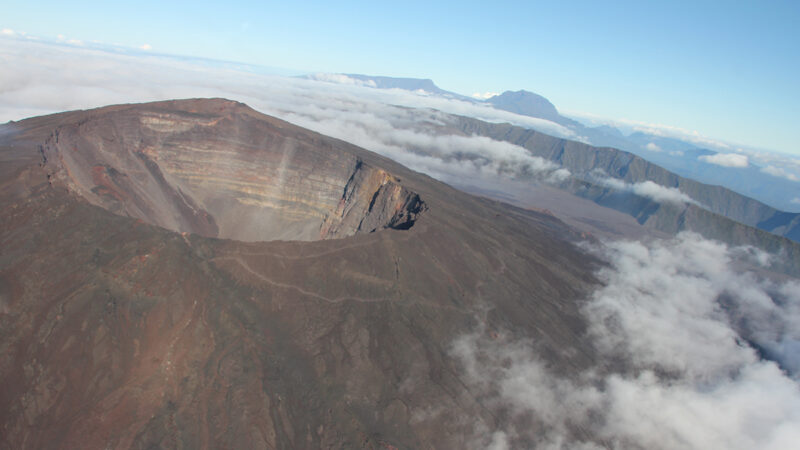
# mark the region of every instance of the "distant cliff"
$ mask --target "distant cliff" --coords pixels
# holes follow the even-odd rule
[[[464,134],[484,136],[521,146],[532,154],[558,163],[571,172],[575,179],[561,186],[572,193],[633,216],[641,223],[672,234],[682,230],[696,231],[707,237],[719,239],[732,245],[752,245],[773,252],[785,248],[787,263],[797,269],[800,265],[800,214],[780,211],[765,204],[722,187],[709,185],[682,177],[630,153],[612,148],[595,147],[582,143],[554,137],[532,130],[507,124],[494,124],[466,117],[454,116],[453,127]],[[678,189],[704,207],[693,204],[676,205],[658,202],[632,193],[621,193],[610,187],[598,182],[605,175],[632,184],[650,181],[664,187]]]

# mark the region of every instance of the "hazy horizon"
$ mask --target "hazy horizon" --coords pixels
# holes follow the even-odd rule
[[[797,106],[800,102],[795,76],[800,70],[800,39],[794,25],[800,16],[800,5],[794,2],[776,2],[766,6],[715,1],[644,4],[638,2],[547,4],[508,1],[493,5],[406,3],[403,8],[360,2],[332,6],[321,1],[305,5],[302,11],[288,5],[233,1],[220,8],[211,2],[111,4],[89,1],[66,4],[48,1],[6,7],[0,27],[5,35],[28,35],[86,45],[93,42],[159,53],[228,61],[307,72],[352,73],[433,79],[441,88],[469,95],[524,89],[546,96],[563,111],[580,112],[610,119],[665,125],[736,144],[800,155]]]

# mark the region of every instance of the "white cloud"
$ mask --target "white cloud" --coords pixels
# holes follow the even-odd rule
[[[729,150],[731,145],[723,141],[707,137],[695,130],[688,130],[678,127],[661,124],[654,124],[628,120],[619,121],[633,126],[633,130],[661,137],[673,138],[685,140],[701,146],[705,146],[718,149]]]
[[[783,168],[774,166],[773,165],[769,165],[762,168],[761,172],[777,177],[784,178],[791,181],[800,181],[800,177],[790,172]]]
[[[0,30],[0,34],[7,36],[14,36],[15,34],[14,30],[6,28],[2,28],[4,29]]]
[[[651,181],[647,181],[634,183],[628,183],[622,180],[608,177],[595,177],[597,183],[619,191],[628,191],[640,196],[649,198],[660,203],[685,204],[694,204],[702,207],[702,205],[675,187],[665,187]]]
[[[598,367],[578,373],[560,373],[549,366],[530,341],[509,339],[510,332],[491,339],[481,330],[455,340],[451,351],[463,365],[466,380],[491,411],[503,411],[509,419],[501,421],[501,430],[476,436],[476,449],[497,442],[497,448],[531,447],[550,449],[594,448],[779,449],[793,448],[800,437],[800,385],[775,363],[779,362],[790,375],[798,376],[800,353],[800,285],[795,281],[782,284],[758,279],[734,269],[735,253],[752,253],[746,249],[733,249],[685,232],[673,239],[648,243],[616,242],[594,249],[610,263],[598,273],[604,284],[590,296],[581,313],[589,325],[588,341],[596,345]],[[768,359],[762,359],[752,346],[762,347]],[[476,430],[492,429],[480,423]],[[768,350],[778,346],[784,353]]]
[[[702,155],[697,158],[700,160],[708,163],[726,167],[743,168],[749,166],[749,161],[747,155],[736,153],[717,153],[712,155]]]
[[[791,202],[792,203],[796,204],[800,204],[800,197],[796,197],[792,199]]]
[[[692,198],[675,187],[665,187],[648,180],[648,181],[634,183],[631,187],[632,192],[638,195],[650,198],[660,203],[672,203],[676,204],[685,203],[700,205],[697,201],[693,200]]]
[[[483,93],[477,92],[472,94],[473,98],[485,100],[493,97],[499,95],[499,93],[497,92],[485,92]]]
[[[140,46],[140,49],[147,51],[151,50],[152,48],[151,44],[147,44],[147,43]]]
[[[662,150],[658,145],[652,142],[650,142],[645,146],[646,150],[654,152],[661,152]]]
[[[794,155],[734,144],[705,136],[697,131],[693,131],[667,125],[650,123],[625,119],[609,119],[589,113],[573,111],[565,114],[579,119],[594,126],[599,125],[607,125],[616,127],[625,133],[639,131],[657,136],[678,139],[693,143],[699,146],[714,149],[725,154],[737,154],[730,152],[735,151],[748,159],[748,164],[754,164],[758,166],[765,166],[762,172],[787,179],[791,181],[800,181],[800,155]],[[673,156],[683,156],[684,152],[672,152],[668,153]],[[738,158],[739,165],[743,162],[743,158]]]
[[[684,140],[695,144],[699,146],[725,151],[729,151],[733,148],[731,144],[721,140],[711,138],[702,134],[696,130],[690,130],[670,125],[626,119],[611,119],[603,117],[590,113],[573,111],[565,112],[566,115],[580,119],[593,125],[607,125],[615,127],[627,132],[640,132],[660,137],[670,138]]]
[[[792,155],[773,152],[748,150],[748,153],[753,160],[766,165],[773,165],[783,167],[789,170],[795,171],[800,169],[800,155]]]
[[[338,110],[315,110],[315,108],[287,113],[285,118],[292,122],[350,142],[388,156],[407,166],[446,181],[459,181],[465,176],[501,176],[532,178],[559,183],[569,176],[569,171],[545,159],[532,155],[524,148],[502,141],[496,141],[486,137],[442,134],[435,130],[441,116],[433,111],[413,111],[392,107],[383,107],[374,112]],[[418,122],[423,122],[426,115],[433,129],[419,128]]]
[[[748,339],[758,340],[761,345],[772,345],[784,338],[800,339],[800,329],[784,328],[778,325],[782,322],[792,325],[800,319],[800,297],[781,297],[778,304],[772,298],[774,287],[747,274],[738,274],[730,267],[734,254],[724,244],[704,239],[693,233],[683,233],[671,240],[647,245],[639,242],[617,242],[608,245],[605,251],[614,268],[600,273],[608,285],[594,294],[593,301],[586,311],[593,319],[590,333],[605,353],[619,352],[631,356],[635,365],[643,369],[657,369],[668,373],[680,371],[685,377],[700,381],[729,372],[757,359],[752,349],[739,347],[735,340],[744,330],[733,330],[731,318],[740,314],[747,317],[753,329],[746,333]],[[770,328],[786,335],[766,337]],[[724,310],[717,301],[725,295],[728,303]],[[751,249],[735,249],[745,256],[752,254]],[[682,331],[677,334],[671,326],[677,326]],[[765,262],[759,254],[755,258]],[[615,329],[608,329],[613,322]]]

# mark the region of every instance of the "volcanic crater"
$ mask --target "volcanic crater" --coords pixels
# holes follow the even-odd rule
[[[547,212],[526,210],[464,193],[377,154],[260,113],[240,103],[214,98],[104,107],[37,117],[0,125],[0,287],[0,449],[53,448],[468,448],[503,429],[530,430],[509,444],[515,448],[533,448],[547,424],[514,417],[482,384],[471,383],[453,345],[466,335],[491,342],[506,339],[534,342],[549,370],[566,378],[596,367],[595,352],[579,307],[596,285],[597,262],[573,244],[584,236]],[[575,430],[586,441],[588,431]]]
[[[123,109],[99,116],[90,116],[76,123],[65,125],[54,130],[40,149],[43,164],[47,169],[50,183],[67,188],[94,204],[120,215],[132,217],[174,231],[246,241],[297,240],[306,241],[336,238],[388,229],[410,229],[427,207],[420,196],[406,188],[397,176],[365,162],[356,155],[332,150],[329,140],[295,133],[281,121],[261,115],[243,104],[226,100],[215,100],[211,109],[207,102],[195,109],[149,111],[144,113]]]

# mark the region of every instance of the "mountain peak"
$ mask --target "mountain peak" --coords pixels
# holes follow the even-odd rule
[[[556,121],[560,119],[560,116],[554,105],[546,98],[538,94],[523,90],[517,91],[506,91],[499,95],[490,98],[486,101],[500,109],[524,115]]]

